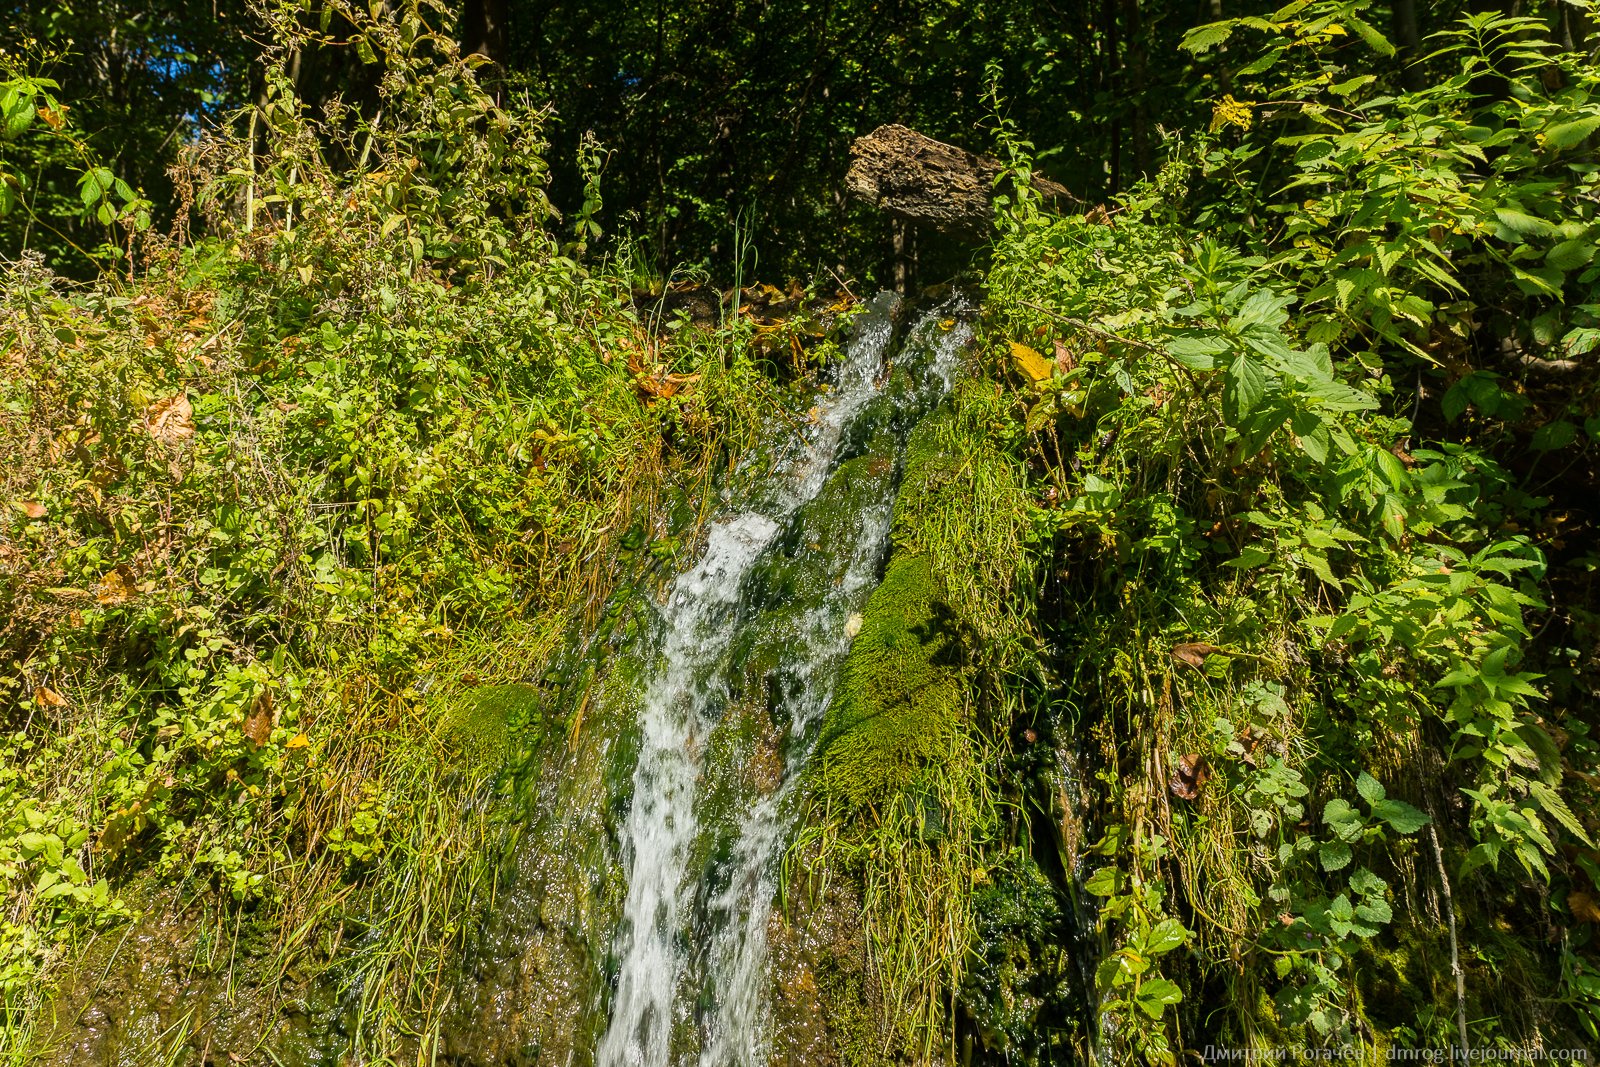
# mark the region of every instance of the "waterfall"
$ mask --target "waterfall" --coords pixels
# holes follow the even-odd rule
[[[640,746],[622,838],[628,888],[614,952],[618,970],[607,1028],[597,1051],[598,1067],[667,1067],[696,1057],[701,1067],[756,1067],[766,1062],[766,931],[780,856],[793,822],[796,781],[848,647],[847,619],[865,603],[888,545],[894,489],[891,477],[849,517],[855,534],[847,544],[810,545],[827,577],[820,594],[801,611],[786,644],[783,667],[787,677],[774,718],[786,722],[787,736],[780,783],[767,794],[745,799],[721,886],[699,884],[691,871],[691,851],[703,829],[699,806],[707,737],[725,709],[735,641],[773,605],[751,596],[752,576],[794,529],[804,540],[806,512],[861,434],[870,411],[891,407],[889,422],[900,432],[948,391],[969,328],[925,314],[895,356],[913,379],[910,387],[884,392],[886,357],[891,356],[893,298],[885,294],[867,307],[807,428],[792,437],[772,470],[747,479],[746,499],[710,526],[702,556],[671,584],[652,637],[657,654],[639,709]],[[691,1002],[682,993],[687,985],[709,991]]]

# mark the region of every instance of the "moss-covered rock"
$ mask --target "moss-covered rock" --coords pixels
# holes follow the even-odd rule
[[[903,557],[895,559],[868,603],[861,628],[848,657],[837,696],[827,714],[819,744],[818,785],[825,795],[854,807],[881,803],[908,785],[922,768],[946,752],[963,714],[962,686],[954,662],[957,645],[951,618],[927,558]]]

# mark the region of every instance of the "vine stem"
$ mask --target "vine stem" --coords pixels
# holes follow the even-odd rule
[[[1464,975],[1459,956],[1456,916],[1451,889],[1445,868],[1443,855],[1433,821],[1429,821],[1428,831],[1440,880],[1447,913],[1451,955],[1451,967],[1456,989],[1456,1018],[1461,1050],[1464,1054],[1468,1048],[1468,1034],[1466,1018]]]

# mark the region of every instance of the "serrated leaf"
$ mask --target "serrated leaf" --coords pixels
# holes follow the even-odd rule
[[[1234,23],[1230,21],[1212,23],[1193,28],[1186,33],[1181,43],[1180,48],[1193,53],[1199,54],[1226,42],[1233,32]]]
[[[1595,847],[1594,843],[1585,829],[1557,791],[1543,781],[1528,781],[1529,792],[1539,803],[1543,809],[1572,834],[1591,848]]]
[[[1372,805],[1374,816],[1385,821],[1392,829],[1401,834],[1415,833],[1431,821],[1429,816],[1413,806],[1402,801],[1386,799]]]
[[[1375,51],[1386,57],[1393,56],[1396,52],[1395,46],[1390,42],[1374,27],[1358,17],[1352,15],[1348,17],[1350,24],[1366,44]]]
[[[1594,115],[1552,126],[1543,131],[1542,138],[1546,145],[1560,149],[1575,147],[1600,128],[1600,115]]]
[[[1583,266],[1590,262],[1596,254],[1597,248],[1595,241],[1581,238],[1559,242],[1546,253],[1545,262],[1548,267],[1563,271],[1570,271]]]
[[[1233,426],[1238,427],[1251,415],[1260,409],[1266,390],[1266,375],[1259,363],[1247,356],[1240,355],[1230,364],[1226,373],[1222,402],[1224,418]]]
[[[1358,777],[1356,784],[1358,794],[1370,805],[1374,805],[1386,798],[1386,789],[1373,777],[1364,770]]]
[[[1352,858],[1352,851],[1349,844],[1341,839],[1323,843],[1319,846],[1318,857],[1322,870],[1330,872],[1339,870],[1349,865]]]
[[[1502,206],[1494,209],[1493,214],[1500,223],[1516,233],[1525,236],[1542,236],[1551,233],[1554,228],[1551,223],[1543,219],[1530,215],[1516,207]]]

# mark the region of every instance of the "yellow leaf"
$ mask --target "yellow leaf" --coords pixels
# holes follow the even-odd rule
[[[299,733],[286,743],[286,748],[293,750],[294,749],[306,748],[310,745],[310,741],[304,733]]]
[[[1036,350],[1013,340],[1010,344],[1010,350],[1013,361],[1019,371],[1031,381],[1035,383],[1044,382],[1050,378],[1052,371],[1052,363]]]
[[[118,565],[103,576],[96,588],[95,595],[98,603],[107,605],[120,603],[136,596],[138,592],[136,578],[130,567],[126,563]]]

